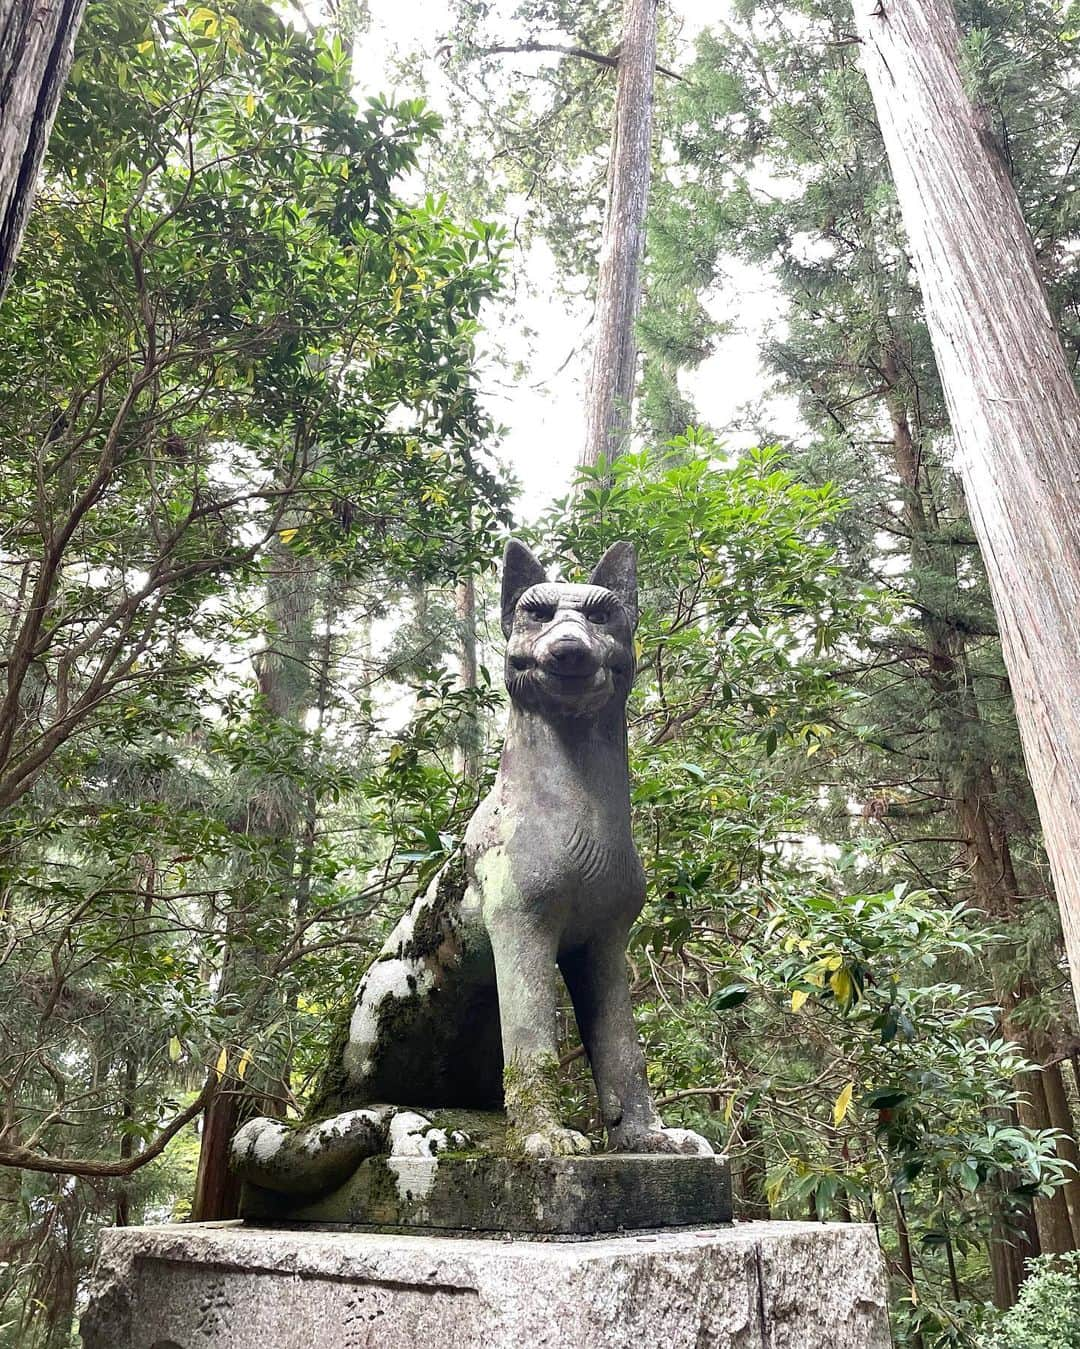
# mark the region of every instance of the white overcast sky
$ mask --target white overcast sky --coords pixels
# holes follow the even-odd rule
[[[494,340],[513,359],[522,359],[530,373],[525,381],[508,387],[505,371],[491,367],[485,382],[489,411],[508,430],[500,451],[522,483],[521,513],[529,518],[568,487],[583,437],[582,391],[588,364],[588,341],[583,342],[589,311],[568,312],[564,301],[535,284],[517,293],[534,292],[509,316],[501,308]],[[756,353],[766,323],[776,323],[783,304],[768,274],[730,260],[727,283],[706,301],[716,317],[734,323],[735,331],[718,341],[713,355],[684,381],[703,422],[721,431],[732,445],[747,445],[753,437],[740,430],[741,410],[768,397],[769,382]],[[422,95],[440,112],[441,68],[433,58],[446,27],[446,9],[431,0],[368,0],[370,27],[360,39],[354,62],[359,94]],[[726,0],[671,0],[671,8],[683,21],[681,40],[688,50],[704,23],[724,17]],[[393,55],[409,51],[426,52],[423,90],[395,83]],[[770,423],[792,433],[799,429],[794,408],[787,400],[768,399]],[[545,257],[536,249],[526,262],[533,282],[544,279]],[[534,56],[510,58],[519,62],[554,59]],[[535,334],[527,340],[519,335],[523,327]],[[508,21],[506,41],[516,38]]]

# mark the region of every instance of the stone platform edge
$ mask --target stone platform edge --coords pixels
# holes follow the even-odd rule
[[[609,1153],[587,1156],[528,1159],[492,1155],[416,1157],[379,1156],[364,1161],[341,1187],[315,1200],[296,1199],[248,1184],[242,1190],[240,1217],[264,1225],[306,1223],[360,1230],[506,1234],[538,1237],[579,1236],[622,1231],[721,1226],[732,1220],[730,1167],[725,1156]]]
[[[595,1349],[632,1343],[674,1349],[834,1349],[840,1343],[863,1349],[891,1349],[884,1270],[875,1230],[867,1225],[790,1222],[739,1223],[723,1228],[554,1242],[249,1228],[237,1222],[115,1229],[103,1232],[82,1327],[84,1349],[152,1349],[163,1344],[220,1349],[476,1349],[521,1349]]]

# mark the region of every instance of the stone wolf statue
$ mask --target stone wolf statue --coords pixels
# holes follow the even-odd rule
[[[711,1153],[710,1145],[694,1132],[663,1127],[648,1088],[645,1060],[633,1020],[625,954],[628,933],[645,900],[645,877],[631,834],[625,707],[634,675],[633,633],[637,615],[636,555],[624,541],[609,548],[585,585],[551,582],[529,548],[512,539],[505,551],[501,602],[510,715],[499,771],[465,832],[465,868],[447,866],[399,922],[361,982],[350,1025],[337,1036],[312,1115],[322,1121],[297,1128],[267,1119],[250,1121],[233,1140],[233,1164],[243,1177],[269,1189],[301,1194],[342,1182],[363,1157],[379,1152],[430,1154],[468,1141],[416,1112],[441,1107],[476,1110],[506,1108],[508,1150],[537,1157],[588,1152],[589,1140],[560,1121],[557,1086],[557,970],[566,982],[593,1074],[609,1145],[613,1151]]]

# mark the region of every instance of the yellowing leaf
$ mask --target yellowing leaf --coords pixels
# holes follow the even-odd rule
[[[200,7],[195,10],[191,17],[191,25],[200,25],[207,36],[214,36],[217,32],[219,25],[219,16],[206,7]]]
[[[292,528],[290,529],[282,530],[279,535],[281,542],[287,545],[291,543],[291,542],[298,532],[298,528]]]
[[[248,116],[252,116],[255,110],[256,102],[254,94],[250,91],[246,94],[245,103],[245,111]]]
[[[846,1009],[852,1002],[854,987],[851,977],[847,970],[841,969],[830,976],[829,984],[839,1004]]]
[[[842,1123],[851,1104],[854,1086],[854,1082],[849,1082],[841,1091],[834,1104],[834,1109],[833,1113],[834,1125],[838,1126]]]
[[[237,1066],[237,1075],[243,1081],[248,1066],[252,1060],[252,1055],[250,1049],[245,1048]]]
[[[733,1116],[735,1097],[733,1094],[728,1100],[723,1113],[723,1117],[725,1124],[730,1124]]]
[[[216,1078],[220,1083],[228,1066],[228,1051],[224,1046],[220,1052],[215,1067]]]
[[[797,1013],[807,1000],[808,994],[802,990],[797,990],[793,992],[791,1002],[791,1009],[793,1013]]]
[[[178,1061],[181,1056],[182,1050],[181,1042],[177,1036],[172,1036],[168,1043],[168,1054],[170,1061],[174,1063]]]

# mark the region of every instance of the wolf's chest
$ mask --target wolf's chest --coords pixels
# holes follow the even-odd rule
[[[589,813],[574,814],[559,810],[518,816],[509,827],[491,831],[476,853],[476,873],[481,889],[496,888],[516,907],[585,910],[595,915],[639,908],[644,894],[644,874],[626,822],[607,822]],[[499,877],[495,888],[485,878]]]
[[[570,824],[558,852],[564,857],[567,870],[584,886],[596,891],[612,888],[623,894],[628,886],[643,884],[643,874],[639,858],[628,832],[614,838],[588,821],[579,820]]]

